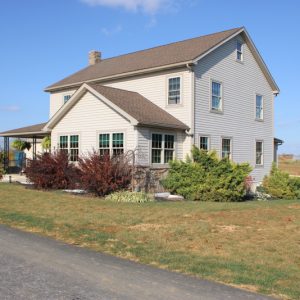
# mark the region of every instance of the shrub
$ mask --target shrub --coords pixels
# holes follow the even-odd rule
[[[36,188],[41,189],[62,189],[73,188],[77,186],[79,173],[77,168],[73,164],[68,161],[68,155],[64,152],[60,151],[60,152],[49,153],[45,153],[41,155],[37,156],[37,159],[29,161],[28,165],[25,170],[27,178],[33,183]]]
[[[91,152],[87,156],[79,158],[78,166],[81,174],[80,178],[81,184],[83,189],[98,196],[104,196],[112,192],[128,188],[131,182],[131,175],[130,158],[127,154],[111,157],[108,155],[101,156],[96,152]]]
[[[162,183],[170,192],[179,194],[190,200],[213,201],[221,202],[228,201],[241,201],[246,192],[245,180],[251,171],[249,164],[236,164],[227,159],[218,160],[215,152],[208,153],[193,146],[192,153],[193,160],[189,159],[185,162],[174,161],[170,162],[170,169],[166,179]]]
[[[150,202],[154,201],[154,198],[148,194],[147,193],[137,192],[124,191],[120,191],[111,194],[105,197],[106,200],[114,202],[123,202],[137,203],[141,203]]]
[[[284,199],[289,199],[300,198],[300,178],[290,177],[289,174],[278,169],[274,163],[269,176],[265,176],[263,183],[263,187],[266,192],[274,198]]]

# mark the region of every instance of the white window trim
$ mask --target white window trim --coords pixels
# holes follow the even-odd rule
[[[127,151],[126,138],[126,131],[123,130],[125,129],[122,129],[118,130],[108,130],[98,131],[96,132],[97,136],[96,139],[97,143],[96,148],[99,153],[100,147],[99,148],[100,140],[100,134],[109,134],[109,148],[110,156],[112,156],[113,152],[113,148],[112,146],[113,140],[112,138],[114,133],[117,134],[122,133],[123,135],[123,143],[124,155]]]
[[[254,151],[255,155],[255,167],[264,167],[264,140],[262,139],[256,139],[255,142],[255,153]],[[256,161],[256,153],[257,155],[256,149],[257,151],[256,146],[257,142],[261,142],[262,144],[262,162],[261,164],[257,164]]]
[[[223,82],[212,78],[210,79],[209,96],[210,94],[209,101],[210,112],[222,114],[224,113],[224,89]],[[212,88],[212,84],[213,82],[221,85],[221,109],[219,110],[213,108],[212,105],[212,95],[213,97]]]
[[[244,43],[240,40],[236,40],[236,49],[235,54],[237,63],[238,62],[243,62],[244,60]],[[238,44],[241,44],[241,51],[238,50]],[[238,53],[241,53],[241,59],[238,59]]]
[[[166,107],[174,107],[183,106],[183,74],[181,73],[177,74],[168,75],[166,78]],[[173,78],[177,78],[179,77],[180,79],[180,102],[176,104],[169,104],[169,80]]]
[[[167,135],[173,135],[174,137],[174,154],[173,159],[176,159],[177,155],[177,135],[175,132],[157,131],[150,131],[150,135],[149,148],[150,149],[149,153],[150,161],[150,165],[156,167],[166,167],[170,165],[168,163],[164,163],[164,149],[165,151],[164,144],[165,139],[164,136]],[[161,151],[162,149],[161,163],[152,163],[152,135],[154,134],[158,134],[163,135],[162,144],[162,146]]]
[[[59,152],[60,148],[60,136],[68,136],[68,149],[67,147],[69,159],[70,161],[70,136],[77,135],[78,137],[78,156],[80,156],[81,152],[81,133],[77,132],[74,132],[70,133],[57,133],[57,149]],[[78,161],[72,161],[71,162],[75,163]]]
[[[254,111],[255,115],[255,120],[258,121],[262,122],[264,119],[264,97],[263,95],[259,93],[255,93],[254,100],[254,105],[255,113]],[[256,98],[257,96],[261,96],[262,98],[262,114],[261,118],[257,118],[256,113]]]
[[[200,146],[200,141],[201,137],[207,137],[208,139],[208,147],[207,151],[210,151],[211,149],[211,136],[206,134],[199,134],[198,137],[198,143],[197,148],[198,146],[200,150],[201,149]]]
[[[233,158],[233,137],[227,136],[221,136],[220,143],[220,159],[224,158],[222,156],[223,149],[222,146],[222,140],[225,139],[229,139],[230,141],[230,155],[229,160],[231,160],[232,162]]]

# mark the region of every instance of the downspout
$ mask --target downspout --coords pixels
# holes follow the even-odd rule
[[[191,139],[191,148],[195,143],[195,138],[194,134],[195,130],[195,75],[193,67],[195,65],[187,63],[186,65],[187,69],[191,72],[191,110],[190,114],[191,120],[191,127],[189,132],[186,132],[189,137],[190,135]]]

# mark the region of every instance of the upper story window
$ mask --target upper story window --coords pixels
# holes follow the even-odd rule
[[[168,81],[168,104],[180,104],[181,100],[181,78],[179,77],[175,77],[173,78],[169,78]]]
[[[71,97],[71,96],[69,93],[68,95],[64,95],[63,98],[64,105]]]
[[[222,100],[222,84],[218,82],[214,81],[212,81],[211,92],[211,109],[214,111],[222,111],[222,105],[223,107]]]
[[[231,139],[229,138],[223,138],[222,141],[222,159],[225,158],[231,159],[232,157],[232,151],[231,147],[232,147]]]
[[[124,153],[124,133],[101,133],[103,134],[99,134],[99,152],[101,156],[106,155],[110,155],[115,156],[120,155]]]
[[[79,151],[79,136],[77,135],[65,135],[59,137],[59,146],[58,148],[68,154],[69,154],[69,160],[73,162],[78,161]]]
[[[256,141],[256,165],[263,165],[263,142],[261,141]]]
[[[263,96],[257,94],[256,97],[256,119],[258,120],[262,120],[263,118]]]
[[[237,41],[236,46],[236,59],[239,61],[243,61],[243,44],[239,41]]]
[[[199,144],[199,148],[203,150],[208,151],[209,149],[209,137],[207,136],[200,136]]]
[[[152,151],[151,155],[152,159],[151,160],[153,164],[166,164],[170,161],[174,159],[175,147],[175,136],[170,134],[163,134],[153,133],[152,136]]]

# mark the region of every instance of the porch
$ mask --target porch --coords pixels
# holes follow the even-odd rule
[[[41,140],[45,137],[50,135],[51,132],[43,131],[43,129],[47,123],[42,123],[29,126],[11,130],[0,133],[0,137],[4,137],[3,150],[3,157],[2,161],[3,167],[6,173],[10,174],[11,173],[19,173],[25,165],[26,161],[22,158],[16,158],[13,154],[11,150],[10,143],[11,139],[25,139],[31,143],[30,155],[32,159],[35,159],[37,155],[37,144],[41,143]]]

